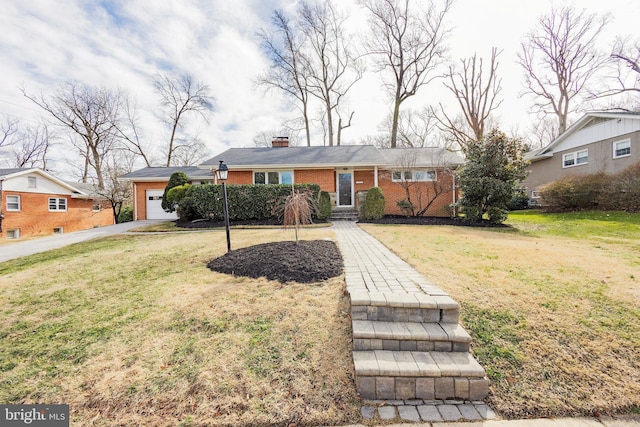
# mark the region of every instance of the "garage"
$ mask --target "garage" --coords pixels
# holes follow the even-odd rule
[[[159,219],[174,220],[178,218],[176,212],[169,213],[164,211],[162,207],[162,198],[164,191],[162,190],[146,190],[146,219]]]

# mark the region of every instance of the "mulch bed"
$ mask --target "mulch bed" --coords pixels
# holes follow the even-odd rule
[[[290,241],[261,244],[235,250],[210,261],[207,265],[211,270],[223,273],[255,278],[264,277],[270,280],[276,280],[282,283],[290,282],[307,283],[319,282],[341,274],[343,270],[343,261],[337,245],[332,241],[327,240],[297,241]]]
[[[423,225],[442,225],[453,226],[476,227],[506,228],[510,227],[509,225],[492,223],[486,220],[483,220],[479,222],[469,221],[459,217],[454,218],[444,217],[411,217],[391,215],[388,215],[378,220],[360,220],[359,222],[364,223],[387,224],[400,224]]]

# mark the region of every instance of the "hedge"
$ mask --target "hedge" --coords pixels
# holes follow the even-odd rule
[[[293,191],[291,185],[227,185],[227,196],[230,221],[255,220],[262,220],[274,217],[274,207]],[[220,221],[224,219],[222,200],[222,185],[204,184],[191,186],[187,191],[178,208],[178,214],[181,220],[209,219],[215,221]],[[316,184],[295,184],[294,189],[301,191],[310,191],[314,199],[318,198],[320,187]]]
[[[600,209],[605,210],[616,210],[632,212],[640,212],[640,161],[616,174],[608,174],[601,172],[591,174],[566,177],[544,185],[539,190],[540,195],[544,209],[548,211],[568,211]]]

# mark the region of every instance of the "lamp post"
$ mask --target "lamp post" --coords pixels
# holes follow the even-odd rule
[[[225,182],[228,177],[228,167],[223,162],[221,159],[217,172],[217,177],[221,182],[223,194],[223,209],[225,221],[227,248],[228,252],[231,252],[230,233],[228,207],[226,186]]]

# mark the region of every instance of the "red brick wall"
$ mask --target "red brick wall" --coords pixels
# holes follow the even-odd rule
[[[253,171],[233,171],[229,172],[227,184],[253,184]]]
[[[93,212],[93,200],[72,198],[68,195],[61,195],[34,193],[13,192],[3,192],[2,209],[5,216],[2,222],[2,238],[6,237],[7,230],[20,229],[20,237],[44,235],[52,235],[54,227],[62,227],[64,233],[83,230],[99,226],[113,225],[113,214],[108,202],[103,204],[100,211]],[[48,201],[50,197],[67,198],[67,211],[53,212],[48,211]],[[20,195],[21,210],[17,212],[6,211],[6,195]]]
[[[379,175],[379,185],[385,198],[385,214],[394,215],[402,215],[403,213],[396,203],[406,198],[406,193],[404,188],[398,183],[392,182],[390,172],[386,171],[381,171]],[[436,199],[426,212],[424,216],[442,216],[447,217],[451,215],[450,211],[448,207],[453,201],[452,184],[452,174],[441,171],[437,171],[438,185],[442,185],[444,190]],[[433,182],[417,182],[410,187],[411,197],[412,202],[417,205],[420,197],[423,199],[422,206],[426,206],[427,202],[434,197],[434,193]]]
[[[294,182],[298,184],[319,184],[321,191],[332,192],[336,192],[336,172],[332,169],[319,169],[315,170],[294,170]]]
[[[146,190],[164,190],[168,183],[168,179],[166,182],[141,182],[133,183],[133,190],[132,194],[135,199],[135,207],[137,208],[134,212],[134,220],[147,220],[146,211]]]

